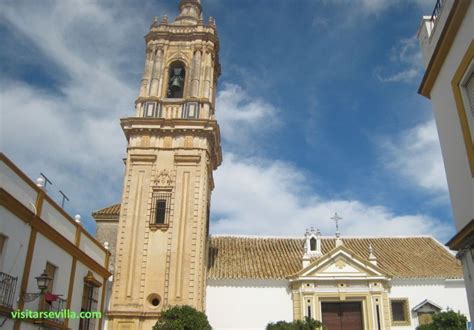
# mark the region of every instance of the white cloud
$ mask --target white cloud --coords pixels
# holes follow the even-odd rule
[[[392,5],[397,2],[396,1],[378,0],[360,0],[361,5],[367,10],[370,12],[377,12],[383,10]]]
[[[397,137],[390,139],[385,139],[381,144],[382,149],[384,154],[383,159],[385,166],[405,178],[407,184],[413,185],[432,194],[442,196],[447,200],[447,182],[435,121],[432,119],[400,133]]]
[[[125,142],[116,118],[102,117],[94,117],[87,113],[78,116],[73,112],[77,110],[67,97],[50,95],[45,92],[24,84],[2,81],[0,95],[3,111],[2,120],[7,124],[2,124],[2,148],[8,157],[12,158],[24,171],[33,176],[38,176],[40,171],[46,174],[55,182],[49,193],[56,195],[59,189],[65,192],[71,200],[72,211],[80,213],[86,220],[90,213],[91,202],[95,199],[108,203],[111,196],[118,198],[120,194],[116,190],[124,168],[120,161],[125,147]]]
[[[9,29],[39,51],[37,61],[44,60],[55,67],[50,71],[57,73],[59,68],[62,76],[52,78],[60,81],[56,90],[46,90],[4,77],[0,79],[0,95],[2,110],[2,148],[6,155],[11,158],[28,174],[34,177],[42,171],[48,175],[55,184],[48,191],[54,196],[60,188],[69,196],[68,211],[81,213],[86,222],[92,210],[119,200],[123,171],[122,158],[125,152],[125,139],[119,125],[119,118],[133,114],[133,102],[138,93],[138,79],[131,81],[123,78],[127,71],[121,66],[131,44],[140,39],[146,29],[133,22],[143,22],[131,8],[120,8],[128,13],[117,22],[115,16],[120,6],[102,8],[97,2],[65,1],[55,1],[47,4],[36,2],[20,2],[11,7],[6,3],[0,4],[0,16]],[[143,57],[134,58],[130,63],[138,67],[142,65]]]
[[[414,82],[419,80],[423,70],[422,57],[417,38],[416,35],[409,38],[401,39],[396,46],[392,47],[390,58],[391,63],[390,68],[384,67],[385,68],[379,67],[375,69],[375,74],[378,79],[383,82]]]
[[[278,119],[278,110],[273,105],[258,97],[251,97],[246,91],[236,84],[224,83],[222,88],[218,93],[216,104],[218,121],[221,128],[221,133],[225,142],[234,147],[239,147],[244,146],[248,148],[250,143],[259,136],[278,126],[280,123]]]
[[[306,228],[313,226],[322,230],[324,235],[333,235],[335,231],[335,224],[330,218],[336,211],[342,216],[341,229],[343,235],[405,235],[430,234],[445,240],[450,232],[450,227],[438,220],[422,214],[396,214],[382,205],[369,205],[357,200],[329,200],[310,190],[307,178],[299,169],[287,163],[256,158],[242,159],[237,155],[227,153],[224,162],[215,175],[216,189],[213,195],[212,206],[213,214],[216,220],[211,227],[211,233],[269,235],[292,235],[301,236]]]
[[[435,1],[433,0],[414,0],[416,1],[410,0],[339,0],[351,5],[352,3],[353,7],[360,7],[364,11],[369,14],[375,14],[383,11],[395,6],[405,3],[411,3],[415,2],[417,6],[418,6],[423,10],[428,10],[433,8]]]

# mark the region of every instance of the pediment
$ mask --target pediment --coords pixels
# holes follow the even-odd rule
[[[350,250],[342,246],[341,246],[334,249],[322,257],[315,260],[299,272],[290,277],[294,279],[303,277],[306,278],[347,278],[347,277],[356,279],[357,278],[365,279],[374,278],[388,278],[388,276],[377,266],[357,256]]]
[[[361,267],[355,264],[348,258],[344,256],[339,256],[333,260],[322,267],[316,271],[311,272],[315,275],[320,274],[339,274],[343,273],[352,274],[367,274]]]

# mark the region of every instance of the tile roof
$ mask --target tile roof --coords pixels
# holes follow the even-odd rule
[[[282,279],[301,270],[303,253],[304,239],[287,238],[244,237],[230,236],[210,236],[209,243],[208,278],[213,279]],[[369,244],[371,244],[379,266],[390,276],[394,278],[462,278],[462,268],[456,259],[439,243],[431,237],[396,237],[362,238],[343,238],[343,245],[367,261]],[[335,248],[335,238],[322,238],[322,250],[323,254]]]
[[[118,217],[120,213],[120,210],[121,204],[116,204],[96,211],[92,213],[92,216],[95,218],[100,217]]]

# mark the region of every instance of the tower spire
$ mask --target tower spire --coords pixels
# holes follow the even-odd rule
[[[186,23],[195,24],[202,20],[202,8],[200,0],[180,0],[179,5],[179,9],[180,13],[176,20],[177,21],[182,21],[179,23]]]

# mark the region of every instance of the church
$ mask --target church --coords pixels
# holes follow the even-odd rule
[[[133,114],[120,120],[128,143],[121,203],[93,212],[97,225],[97,239],[110,246],[112,279],[107,292],[107,329],[120,330],[151,329],[165,308],[175,305],[189,305],[206,313],[213,329],[264,329],[269,322],[298,320],[309,317],[322,321],[328,329],[414,329],[420,324],[429,323],[434,313],[448,308],[468,315],[468,308],[461,266],[452,254],[437,240],[428,236],[404,237],[343,237],[337,231],[335,236],[324,236],[316,229],[303,229],[300,237],[209,236],[211,194],[214,187],[213,172],[223,162],[219,128],[214,112],[227,110],[215,108],[217,82],[221,71],[219,60],[219,40],[214,18],[203,21],[201,0],[180,0],[179,15],[172,21],[166,17],[154,19],[145,37],[146,49],[144,70]]]

